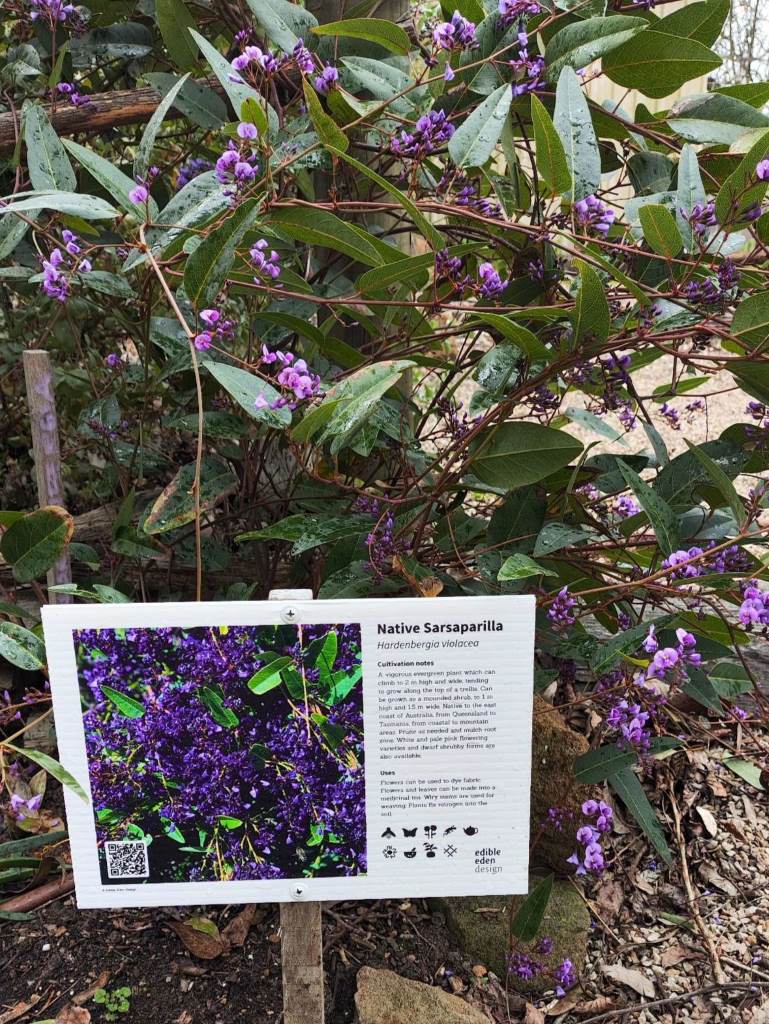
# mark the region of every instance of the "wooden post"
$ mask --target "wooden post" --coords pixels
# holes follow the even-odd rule
[[[48,352],[41,350],[26,350],[22,354],[30,419],[38,498],[40,507],[51,505],[64,506],[58,426],[55,404],[52,367]],[[48,573],[48,585],[53,585],[72,582],[71,567],[69,555],[66,549]],[[54,603],[68,603],[72,600],[68,594],[49,593],[49,602]]]
[[[298,882],[294,887],[295,902],[280,903],[281,953],[283,989],[283,1024],[324,1024],[324,983],[321,914],[321,902],[301,900],[302,885]],[[290,607],[291,601],[312,600],[312,590],[271,590],[267,599],[286,603]]]

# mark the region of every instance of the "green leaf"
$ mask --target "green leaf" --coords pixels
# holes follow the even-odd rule
[[[605,643],[598,645],[590,657],[590,669],[596,675],[603,674],[611,668],[625,655],[634,653],[648,633],[651,622],[646,621],[632,627],[612,637]],[[672,620],[672,616],[665,616],[654,620],[655,627],[658,632]]]
[[[520,553],[516,553],[507,558],[500,568],[497,577],[499,581],[503,582],[521,579],[539,575],[552,576],[557,576],[557,573],[545,568],[528,556]]]
[[[243,103],[250,99],[261,105],[261,95],[250,86],[240,81],[233,81],[231,76],[240,77],[230,63],[220,52],[199,33],[193,29],[189,29],[190,34],[196,43],[223,88],[233,107],[235,113],[239,116]]]
[[[676,223],[688,251],[696,251],[698,247],[697,236],[689,218],[696,205],[705,202],[706,194],[702,181],[696,152],[692,146],[687,144],[683,148],[680,155],[678,167],[678,186],[676,196]]]
[[[720,698],[732,701],[742,694],[753,692],[754,684],[740,663],[725,661],[717,664],[708,670],[708,677]]]
[[[263,29],[268,39],[286,53],[290,53],[300,38],[307,39],[308,35],[318,24],[317,20],[309,10],[297,3],[288,2],[288,0],[246,0],[257,22]]]
[[[186,71],[193,71],[198,61],[198,49],[194,44],[190,35],[190,29],[195,29],[195,21],[183,0],[155,0],[155,17],[166,48],[176,66]]]
[[[4,746],[18,754],[29,759],[43,768],[51,775],[87,803],[89,802],[88,795],[71,773],[56,760],[43,752],[28,747],[18,748],[4,740]]]
[[[203,366],[251,417],[273,427],[285,426],[291,422],[291,411],[284,407],[277,409],[269,408],[279,397],[279,393],[272,385],[246,370],[208,358],[201,361]],[[267,402],[266,406],[262,406],[262,401]],[[259,398],[259,407],[255,404]]]
[[[485,429],[472,444],[468,468],[478,479],[492,487],[508,491],[536,482],[567,465],[582,451],[583,444],[564,432],[530,422],[516,421]]]
[[[719,465],[712,459],[698,446],[685,439],[688,449],[702,466],[713,484],[722,496],[731,509],[738,524],[743,527],[748,523],[748,516],[743,502],[730,479]]]
[[[710,46],[717,41],[730,8],[730,0],[706,0],[706,2],[689,3],[653,23],[656,30],[678,36],[695,39],[706,46]]]
[[[102,693],[117,709],[120,713],[129,718],[134,719],[140,718],[144,716],[146,709],[143,703],[112,688],[102,683],[100,687]]]
[[[588,541],[592,535],[580,527],[575,527],[559,522],[551,521],[544,524],[537,536],[534,546],[533,554],[538,557],[550,555],[567,547]]]
[[[45,667],[45,649],[43,644],[37,636],[28,629],[10,622],[0,622],[0,656],[17,667],[27,671],[38,671]]]
[[[338,653],[338,638],[335,631],[331,629],[325,638],[323,644],[315,662],[315,666],[319,669],[322,679],[330,676]]]
[[[720,58],[706,46],[694,39],[688,39],[658,31],[648,29],[602,58],[603,71],[610,80],[631,89],[637,89],[647,97],[662,98],[675,92],[688,81],[706,76],[722,63]]]
[[[316,92],[305,78],[303,82],[303,91],[310,119],[317,132],[319,138],[325,145],[338,151],[345,151],[349,145],[347,137],[332,118],[325,112]]]
[[[178,80],[175,84],[165,95],[147,123],[135,155],[133,169],[135,177],[142,179],[146,177],[151,164],[151,160],[157,134],[168,112],[172,107],[177,96],[187,81],[188,74]]]
[[[354,515],[343,516],[329,515],[308,516],[305,512],[288,516],[279,522],[265,528],[236,536],[235,541],[240,542],[255,540],[276,540],[293,541],[292,555],[297,556],[313,548],[350,536],[368,533],[372,526],[371,517]]]
[[[58,190],[74,192],[78,186],[76,176],[65,150],[50,122],[44,108],[38,103],[30,103],[23,107],[24,137],[27,153],[27,168],[33,189],[40,191],[53,191]]]
[[[594,269],[587,263],[581,260],[575,259],[574,264],[580,275],[581,284],[577,295],[575,309],[573,316],[573,343],[578,344],[585,339],[592,339],[600,343],[606,341],[611,329],[611,318],[604,284]]]
[[[590,18],[567,25],[555,33],[547,44],[544,55],[548,78],[552,82],[556,82],[563,66],[568,65],[577,70],[587,67],[591,63],[631,39],[648,26],[644,18],[621,15]]]
[[[371,93],[374,98],[381,101],[392,101],[391,106],[393,112],[397,114],[413,114],[413,100],[406,95],[393,99],[397,94],[414,86],[411,78],[398,68],[384,62],[362,57],[346,57],[341,61],[353,82],[361,89]]]
[[[219,816],[218,821],[221,826],[229,830],[234,830],[244,825],[243,820],[230,816]]]
[[[312,28],[313,34],[327,36],[337,36],[349,38],[361,39],[376,43],[393,53],[405,55],[409,53],[411,45],[408,35],[401,27],[389,21],[375,18],[351,18],[347,20],[326,23]]]
[[[512,920],[511,927],[512,935],[520,941],[525,942],[530,942],[536,937],[548,905],[551,895],[555,876],[551,874],[537,884],[526,898]]]
[[[210,687],[202,686],[197,692],[201,702],[215,722],[220,725],[227,728],[233,728],[239,725],[240,721],[237,715],[229,708],[225,706],[223,697]]]
[[[759,346],[763,349],[769,334],[769,294],[765,291],[759,291],[742,300],[735,310],[731,325],[730,333],[741,342],[749,350]]]
[[[767,182],[758,183],[755,187],[748,188],[755,180],[755,166],[769,154],[769,130],[761,135],[751,147],[736,168],[726,179],[716,195],[715,204],[715,213],[720,224],[727,224],[736,218],[739,212],[755,201],[760,202],[767,188]]]
[[[769,128],[769,118],[749,104],[732,97],[713,92],[684,98],[675,103],[668,114],[667,121],[674,132],[689,142],[697,143],[730,145],[738,140],[749,128]]]
[[[271,224],[277,231],[289,237],[311,245],[315,245],[341,252],[368,266],[377,266],[385,262],[381,252],[374,239],[364,231],[344,221],[329,211],[302,207],[288,207],[273,210],[270,215]],[[393,259],[403,259],[403,252],[392,246]]]
[[[79,217],[84,220],[113,219],[119,216],[119,211],[101,198],[73,192],[56,191],[55,192],[19,193],[12,199],[6,202],[4,206],[0,206],[0,216],[16,213],[20,214],[48,210]],[[76,144],[67,139],[70,148]]]
[[[280,685],[281,681],[280,671],[293,663],[293,659],[288,656],[281,656],[265,665],[252,675],[246,684],[253,693],[261,695]]]
[[[63,142],[67,149],[88,172],[116,201],[124,211],[136,214],[138,208],[129,197],[129,192],[134,188],[136,183],[124,173],[116,168],[106,159],[95,152],[69,139],[64,139]],[[158,209],[154,199],[149,198],[149,213],[152,220],[157,217]]]
[[[638,779],[631,768],[627,767],[608,778],[608,783],[632,815],[665,863],[671,866],[672,856],[658,819]]]
[[[9,527],[0,540],[0,553],[7,562],[12,565],[14,577],[20,582],[25,583],[41,578],[57,561],[73,534],[74,522],[71,516],[62,508],[51,506],[33,512],[18,520]]]
[[[413,201],[408,198],[402,191],[367,166],[351,156],[329,146],[330,151],[345,161],[378,185],[395,199],[411,217],[414,224],[420,232],[435,248],[442,249],[445,245],[445,241],[442,235],[427,219],[421,212]]]
[[[577,201],[595,193],[600,184],[601,176],[601,163],[597,140],[588,105],[580,81],[573,68],[567,65],[561,70],[556,88],[556,98],[553,121],[556,131],[561,138],[571,177],[569,199]]]
[[[676,518],[672,510],[665,500],[658,495],[650,486],[643,481],[633,469],[621,460],[617,460],[617,466],[626,482],[631,489],[649,519],[662,552],[666,556],[681,548],[681,541],[679,536]]]
[[[477,320],[471,321],[468,325],[469,330],[477,327],[479,322],[492,328],[501,334],[505,340],[512,343],[526,356],[533,361],[542,361],[549,362],[553,356],[549,350],[532,331],[518,324],[509,318],[499,314],[484,312],[477,314]]]
[[[723,715],[725,712],[717,690],[704,671],[693,666],[689,665],[686,670],[688,677],[687,682],[682,685],[681,689],[701,705],[719,715]]]
[[[531,99],[531,111],[535,144],[535,154],[537,170],[551,191],[558,196],[570,191],[572,183],[571,173],[562,141],[544,104],[532,92]]]
[[[145,519],[142,527],[145,533],[154,535],[176,529],[195,520],[195,502],[192,490],[195,476],[195,463],[189,463],[181,468],[153,504]],[[228,495],[236,491],[239,483],[238,479],[224,462],[213,456],[204,456],[201,466],[201,483],[200,504],[203,512],[210,512],[217,503]]]
[[[761,769],[754,764],[738,757],[730,757],[723,760],[724,765],[754,788],[763,792],[765,788],[761,781]]]
[[[260,207],[260,200],[253,198],[241,203],[223,223],[209,234],[187,259],[184,274],[184,287],[189,301],[198,308],[209,306],[214,302],[234,261],[237,248],[256,220]]]
[[[512,100],[512,91],[509,84],[504,84],[491,93],[459,126],[450,139],[448,145],[449,156],[457,167],[478,167],[484,164],[492,154],[500,138]]]
[[[668,259],[676,257],[683,247],[683,239],[673,216],[667,208],[659,204],[650,203],[640,207],[638,213],[645,240],[654,252]]]
[[[576,781],[582,784],[592,784],[601,782],[635,763],[637,759],[636,755],[633,751],[621,750],[615,745],[605,745],[581,755],[576,759],[574,777]]]

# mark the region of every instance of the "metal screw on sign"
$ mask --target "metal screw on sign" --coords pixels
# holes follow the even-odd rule
[[[290,902],[280,904],[281,953],[283,989],[283,1024],[325,1024],[321,908],[321,902],[305,900],[306,888],[300,883],[294,883],[289,890]],[[292,602],[313,600],[312,590],[274,590],[269,593],[269,600],[286,602],[287,606],[280,613],[282,620],[289,623],[300,621],[299,611]]]

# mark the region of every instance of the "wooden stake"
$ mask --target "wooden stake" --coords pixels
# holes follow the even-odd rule
[[[30,419],[38,498],[40,507],[51,505],[64,506],[58,424],[55,403],[52,368],[49,353],[42,350],[26,350],[22,354]],[[48,586],[72,582],[71,566],[68,552],[66,549],[48,573]],[[48,596],[51,603],[71,603],[70,595],[53,593]]]
[[[297,902],[280,903],[281,954],[283,987],[283,1024],[325,1024],[321,903],[301,900],[302,885],[298,883],[293,889]],[[313,598],[312,590],[274,590],[269,593],[269,600],[282,601],[290,606],[292,601],[309,600]]]

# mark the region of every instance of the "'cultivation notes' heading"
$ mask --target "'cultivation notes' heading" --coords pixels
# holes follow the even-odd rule
[[[184,603],[45,607],[43,617],[61,759],[89,798],[65,791],[77,895],[81,908],[515,893],[528,891],[528,837],[534,623],[533,597],[472,598]]]

